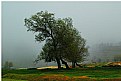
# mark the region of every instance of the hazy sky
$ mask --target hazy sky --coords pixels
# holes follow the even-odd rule
[[[55,13],[55,17],[57,18],[61,18],[70,17],[73,19],[73,23],[76,28],[81,32],[82,37],[84,37],[87,41],[87,45],[91,46],[92,45],[98,43],[107,42],[116,43],[121,41],[121,2],[4,2],[6,1],[2,2],[2,54],[3,56],[2,57],[3,61],[12,61],[14,62],[16,66],[30,66],[32,65],[32,61],[36,58],[36,56],[40,51],[42,46],[43,45],[36,42],[35,43],[34,35],[32,32],[28,32],[26,31],[27,29],[24,25],[24,20],[25,18],[29,18],[32,15],[40,11],[44,11],[46,10],[49,12]],[[27,63],[26,65],[24,64]]]

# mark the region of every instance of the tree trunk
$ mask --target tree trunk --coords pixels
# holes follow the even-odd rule
[[[67,70],[68,68],[69,70],[69,67],[67,63],[68,62],[66,62],[62,59],[61,58],[62,64],[65,64]]]
[[[59,58],[56,58],[57,64],[58,65],[58,69],[61,69],[61,65],[60,60]]]
[[[75,62],[72,62],[72,68],[75,68]]]
[[[57,45],[55,44],[55,40],[52,34],[52,28],[51,30],[51,34],[50,34],[52,38],[54,47],[54,52],[55,50],[54,54],[55,52],[55,57],[58,67],[58,69],[61,69],[61,66],[60,59],[57,57],[56,50]]]
[[[76,61],[76,65],[80,67],[83,67],[81,65],[77,64],[77,63]]]

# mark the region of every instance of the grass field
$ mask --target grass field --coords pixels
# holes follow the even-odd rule
[[[68,81],[121,81],[121,68],[119,67],[95,67],[93,68],[78,68],[66,70],[66,69],[59,70],[57,69],[52,69],[36,70],[28,70],[24,69],[20,70],[4,70],[2,71],[2,75],[3,81],[65,81],[63,80]]]
[[[2,81],[28,81],[26,80],[21,80],[9,79],[3,78]]]

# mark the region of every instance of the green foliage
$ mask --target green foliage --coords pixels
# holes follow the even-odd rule
[[[49,13],[46,11],[44,13],[43,11],[36,13],[36,14],[31,16],[31,18],[27,19],[26,17],[25,20],[25,26],[29,29],[26,31],[32,31],[37,34],[35,36],[36,41],[40,41],[39,42],[46,40],[44,39],[51,39],[52,37],[53,33],[54,34],[53,30],[55,27],[55,21],[56,23],[54,16],[54,14],[53,13]],[[51,37],[51,38],[47,38],[50,37]]]

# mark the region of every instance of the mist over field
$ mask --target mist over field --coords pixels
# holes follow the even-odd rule
[[[24,25],[24,19],[29,17],[40,11],[44,11],[46,10],[49,12],[55,13],[55,17],[58,18],[62,18],[71,17],[73,20],[74,27],[80,32],[81,32],[81,36],[86,39],[87,43],[87,46],[89,46],[89,51],[88,62],[95,61],[99,60],[100,59],[103,61],[112,61],[114,56],[117,55],[121,55],[121,6],[121,2],[80,2],[32,2],[7,2],[3,1],[2,4],[2,63],[3,65],[5,61],[9,61],[13,62],[14,67],[38,67],[50,65],[56,65],[55,61],[51,63],[46,63],[43,61],[36,65],[33,64],[33,62],[36,58],[39,53],[40,53],[41,49],[45,42],[39,43],[35,41],[34,33],[30,32],[27,32],[27,28]]]

